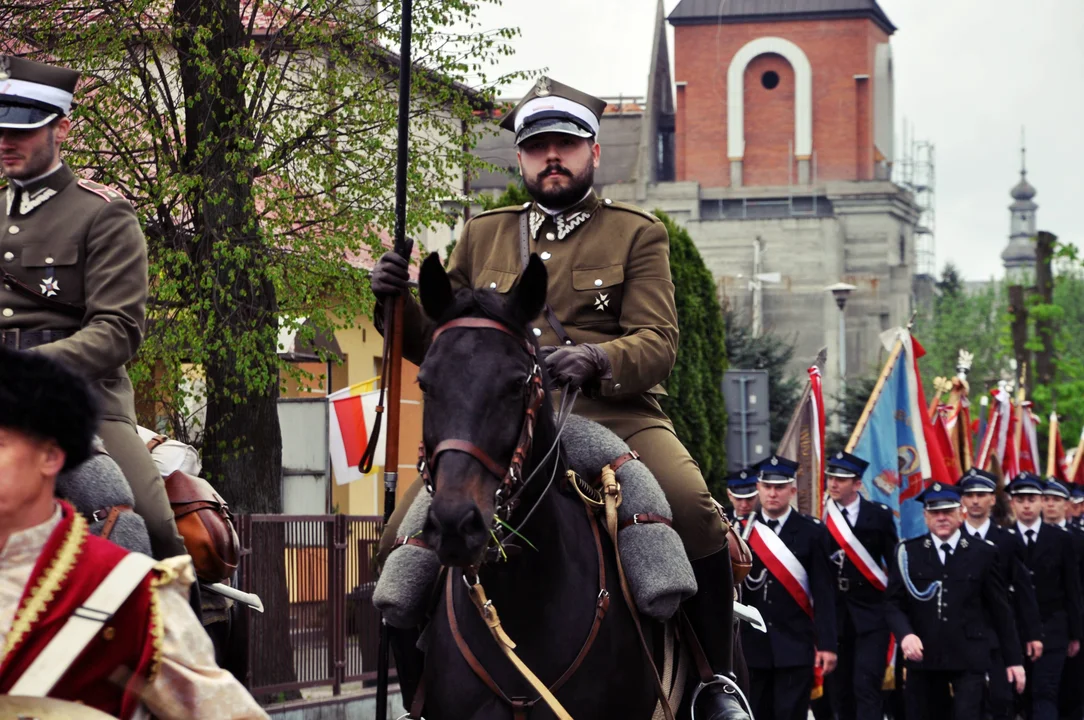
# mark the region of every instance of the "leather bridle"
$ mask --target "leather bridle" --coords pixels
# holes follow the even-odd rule
[[[515,339],[529,355],[532,367],[524,385],[526,409],[518,441],[509,465],[505,468],[492,459],[487,452],[470,441],[454,438],[442,440],[430,453],[426,447],[424,438],[420,444],[418,470],[427,490],[431,495],[436,491],[431,469],[435,468],[441,454],[449,451],[462,452],[474,458],[493,475],[501,480],[495,494],[496,515],[506,522],[519,503],[521,496],[527,485],[523,473],[524,465],[531,451],[537,417],[545,398],[541,367],[538,361],[536,348],[534,344],[499,321],[483,318],[458,318],[441,325],[433,334],[431,342],[436,342],[439,336],[451,329],[483,329],[499,331]]]

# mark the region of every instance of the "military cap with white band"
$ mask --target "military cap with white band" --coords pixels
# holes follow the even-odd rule
[[[44,126],[61,116],[66,116],[70,113],[75,90],[80,74],[76,71],[65,68],[47,65],[19,57],[0,55],[0,128],[29,130]]]
[[[562,133],[584,138],[597,137],[599,130],[601,117],[606,107],[606,102],[546,77],[541,77],[532,89],[502,120],[500,127],[512,131],[517,135],[515,141],[518,145],[528,138],[543,133]]]

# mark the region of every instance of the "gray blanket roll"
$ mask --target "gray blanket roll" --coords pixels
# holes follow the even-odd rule
[[[697,587],[692,569],[679,536],[670,526],[661,523],[629,525],[618,533],[619,552],[632,593],[641,612],[664,621],[675,613],[681,602],[695,594]],[[600,473],[601,468],[629,451],[628,445],[610,430],[595,422],[574,415],[569,418],[563,437],[563,447],[571,467],[585,479],[591,480]],[[619,526],[636,514],[651,513],[672,519],[671,509],[657,481],[645,464],[639,461],[630,461],[622,465],[616,472],[623,499],[618,511]]]
[[[94,521],[92,515],[97,511],[120,505],[134,506],[134,496],[130,486],[116,462],[99,447],[85,463],[57,477],[56,496],[68,501],[88,520],[90,533],[100,535],[106,519]],[[108,539],[112,542],[130,551],[152,555],[149,537],[143,518],[132,511],[125,511],[120,513]]]
[[[637,608],[646,615],[662,620],[672,617],[682,601],[695,594],[697,586],[681,540],[670,526],[660,523],[630,525],[620,531],[618,537],[619,552]],[[441,563],[433,550],[404,544],[390,554],[374,591],[373,602],[393,627],[414,627],[422,622]],[[592,480],[599,475],[601,468],[629,451],[628,445],[604,426],[578,416],[571,416],[564,430],[563,447],[571,467],[585,479]],[[656,479],[642,462],[630,461],[618,468],[617,477],[621,485],[623,501],[618,509],[619,525],[635,514],[651,513],[672,519],[671,509]],[[431,498],[423,491],[415,498],[398,531],[399,537],[411,537],[423,528]]]

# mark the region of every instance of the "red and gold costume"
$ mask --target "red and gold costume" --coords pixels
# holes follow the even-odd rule
[[[188,604],[188,592],[194,577],[187,556],[159,562],[77,658],[51,692],[50,697],[81,702],[120,718],[131,718],[143,703],[158,718],[266,718],[265,713],[231,674],[215,666],[211,644]],[[63,626],[70,615],[85,602],[128,551],[88,533],[86,521],[62,500],[50,521],[12,535],[0,551],[0,632],[4,633],[0,662],[0,693],[6,693]]]

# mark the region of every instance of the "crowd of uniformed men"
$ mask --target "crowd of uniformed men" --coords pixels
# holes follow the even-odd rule
[[[997,477],[973,467],[954,485],[933,483],[919,496],[928,533],[899,542],[893,513],[887,506],[867,500],[861,493],[866,461],[842,451],[830,454],[826,464],[826,506],[823,520],[796,511],[795,462],[775,456],[727,478],[732,520],[753,549],[753,568],[741,586],[742,601],[759,609],[768,628],[765,634],[743,622],[741,638],[750,676],[751,703],[757,720],[804,720],[811,709],[815,718],[916,720],[920,718],[1066,720],[1084,718],[1084,658],[1079,654],[1084,618],[1081,590],[1084,557],[1084,489],[1023,472],[1006,485],[1012,519],[1000,524],[992,518],[999,495]]]

